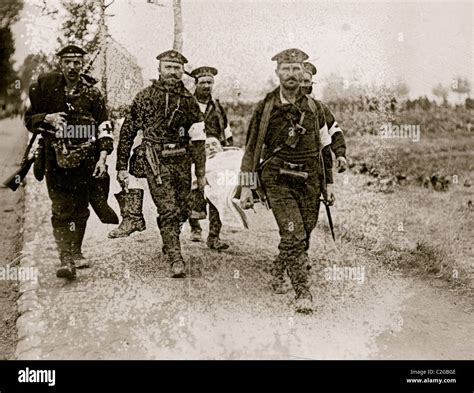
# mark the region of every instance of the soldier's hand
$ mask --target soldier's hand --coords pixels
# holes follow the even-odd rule
[[[100,160],[96,163],[95,168],[93,173],[93,177],[100,178],[104,177],[107,172],[107,168],[105,162],[102,160]]]
[[[252,208],[254,204],[252,191],[250,187],[242,187],[241,190],[240,200],[240,204],[243,209],[248,209]]]
[[[338,173],[340,173],[344,172],[347,168],[347,163],[346,159],[342,156],[339,156],[338,158],[337,156],[336,167],[338,169]]]
[[[63,112],[55,112],[57,113],[48,114],[45,116],[44,121],[45,122],[51,125],[57,129],[57,130],[61,130],[66,126],[66,122],[65,118],[67,114]]]
[[[196,177],[197,181],[197,186],[200,191],[203,192],[205,187],[208,183],[207,184],[207,180],[205,176],[198,176]]]
[[[333,188],[333,184],[327,184],[326,187],[326,195],[323,195],[327,204],[330,206],[332,206],[333,205],[335,201],[335,197]]]
[[[129,175],[127,171],[125,170],[119,170],[117,174],[117,180],[121,186],[125,193],[128,193],[129,177]]]

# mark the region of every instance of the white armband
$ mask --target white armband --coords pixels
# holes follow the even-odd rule
[[[320,137],[322,148],[326,146],[331,144],[331,137],[328,131],[327,125],[325,123],[324,125],[320,130]]]
[[[205,127],[205,125],[204,121],[200,121],[202,122],[194,123],[192,124],[188,132],[189,135],[191,139],[191,141],[205,141],[206,139],[206,135],[204,131]]]
[[[100,139],[106,137],[113,138],[112,132],[113,128],[111,122],[107,120],[101,123],[98,128],[99,131],[97,139]]]
[[[225,140],[226,140],[232,137],[232,132],[229,125],[227,125],[227,126],[224,130],[224,134]]]
[[[328,132],[331,137],[337,132],[342,132],[342,130],[337,123],[338,122],[334,122],[334,123],[331,128],[330,128]]]

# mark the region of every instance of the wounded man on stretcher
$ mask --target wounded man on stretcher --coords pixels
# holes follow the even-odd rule
[[[205,145],[206,155],[206,174],[207,184],[202,195],[197,188],[196,178],[193,170],[193,179],[192,212],[189,220],[191,228],[191,240],[200,242],[202,229],[198,221],[206,218],[206,207],[208,207],[209,231],[207,242],[208,248],[222,250],[228,248],[228,245],[220,240],[220,232],[223,225],[233,228],[242,229],[248,229],[247,216],[234,199],[238,188],[240,168],[243,152],[240,148],[232,147],[223,147],[216,137],[208,137]]]

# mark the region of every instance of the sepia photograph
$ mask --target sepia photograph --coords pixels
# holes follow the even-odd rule
[[[1,0],[0,5],[0,197],[0,360],[67,360],[167,360],[470,361],[474,360],[474,100],[472,94],[474,79],[474,5],[473,1],[171,0]],[[412,369],[398,379],[407,389],[430,385],[457,392],[455,368]],[[42,373],[28,367],[14,375],[19,386],[55,386],[55,370]]]

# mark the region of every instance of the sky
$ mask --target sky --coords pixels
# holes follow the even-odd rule
[[[449,86],[454,76],[461,75],[467,77],[474,88],[473,36],[474,14],[474,1],[406,1],[402,2],[368,1],[332,1],[224,0],[220,1],[198,0],[182,0],[184,32],[183,54],[189,59],[188,70],[201,65],[214,65],[219,71],[216,81],[216,88],[221,91],[239,87],[248,98],[264,90],[270,78],[275,81],[275,63],[270,60],[272,56],[283,49],[294,47],[304,50],[318,69],[316,89],[321,88],[324,79],[333,73],[340,75],[350,83],[393,83],[401,79],[408,84],[411,96],[430,95],[432,87],[439,82]],[[171,48],[173,40],[173,14],[171,0],[158,0],[160,5],[147,4],[145,0],[116,0],[108,11],[115,16],[108,17],[110,34],[132,54],[142,68],[144,79],[157,78],[156,55]],[[25,0],[27,4],[22,13],[23,20],[15,26],[17,45],[16,59],[20,63],[27,54],[39,50],[54,51],[60,21],[51,21],[49,17],[38,17],[39,8],[32,5],[39,0]]]

